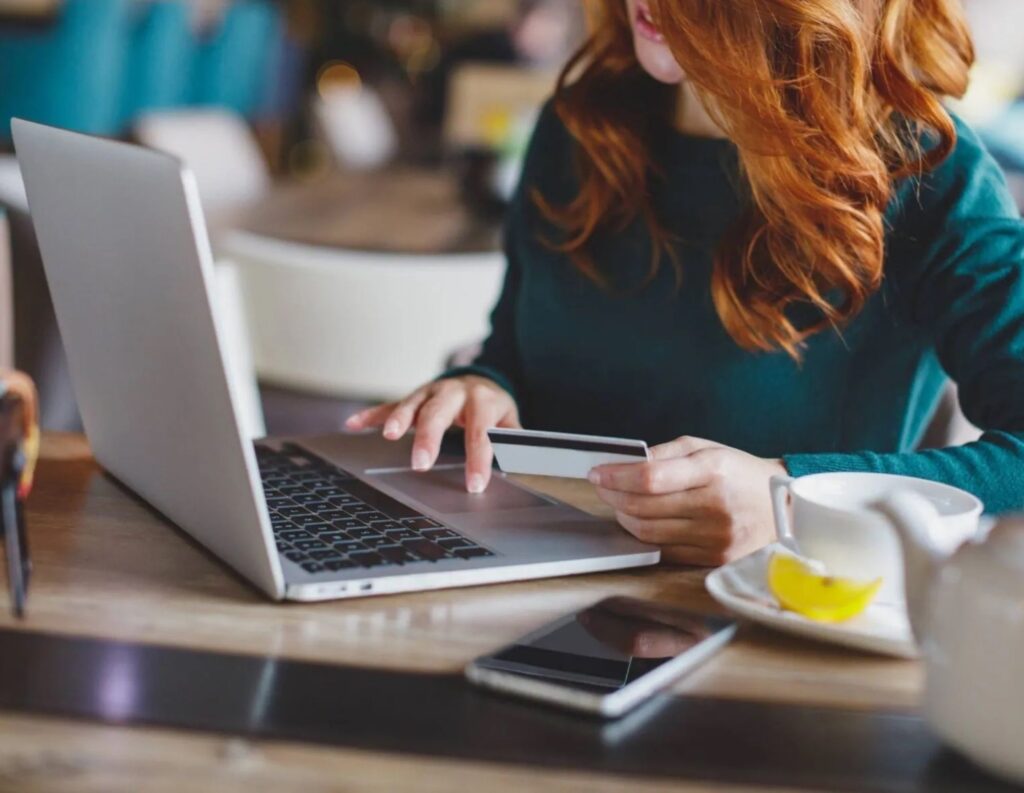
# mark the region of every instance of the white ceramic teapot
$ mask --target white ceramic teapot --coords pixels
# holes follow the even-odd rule
[[[985,542],[968,542],[950,557],[936,551],[937,513],[929,501],[912,492],[899,492],[887,497],[879,506],[896,528],[903,549],[906,595],[912,628],[920,646],[927,674],[924,708],[925,718],[942,740],[992,772],[1024,783],[1024,519],[1006,520],[995,526]]]

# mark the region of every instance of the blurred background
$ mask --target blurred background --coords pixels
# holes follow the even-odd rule
[[[163,149],[183,159],[195,171],[217,259],[215,309],[250,435],[326,432],[338,429],[352,410],[369,401],[398,397],[451,363],[469,359],[487,330],[487,315],[503,280],[500,226],[534,120],[562,65],[584,36],[582,0],[0,0],[0,367],[15,365],[33,375],[40,387],[44,427],[73,431],[80,426],[10,137],[9,118],[16,116]],[[965,0],[980,51],[971,94],[955,108],[980,130],[1024,202],[1024,1]]]

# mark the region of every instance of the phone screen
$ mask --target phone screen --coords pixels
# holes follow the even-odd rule
[[[601,694],[613,693],[733,625],[731,620],[689,612],[678,608],[625,597],[613,597],[549,625],[492,655],[477,659],[476,667],[546,680],[573,688]]]

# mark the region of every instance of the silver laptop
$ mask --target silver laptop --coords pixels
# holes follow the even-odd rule
[[[610,521],[601,521],[498,476],[484,495],[466,494],[459,460],[443,460],[434,472],[418,475],[407,468],[409,444],[390,444],[373,435],[261,441],[255,445],[244,437],[212,307],[213,261],[194,178],[178,160],[161,153],[17,120],[12,123],[16,149],[81,413],[96,458],[107,470],[272,598],[309,601],[501,582],[650,565],[659,561],[659,551],[636,541]]]

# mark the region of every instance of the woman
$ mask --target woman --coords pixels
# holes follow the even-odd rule
[[[381,426],[390,440],[415,427],[413,467],[431,468],[443,433],[452,423],[466,428],[467,487],[476,492],[487,486],[491,456],[484,430],[498,425],[643,438],[659,443],[649,464],[595,469],[591,478],[624,527],[642,540],[662,545],[667,561],[717,566],[773,540],[768,491],[770,476],[840,470],[900,473],[948,482],[975,493],[995,512],[1024,507],[1024,229],[998,169],[970,131],[947,113],[939,100],[963,94],[974,52],[956,0],[603,0],[595,33],[569,67],[538,127],[506,234],[510,267],[488,341],[474,366],[450,373],[395,404],[370,409],[351,420],[353,430]],[[957,381],[965,413],[986,432],[981,441],[961,447],[913,453],[948,376]]]

